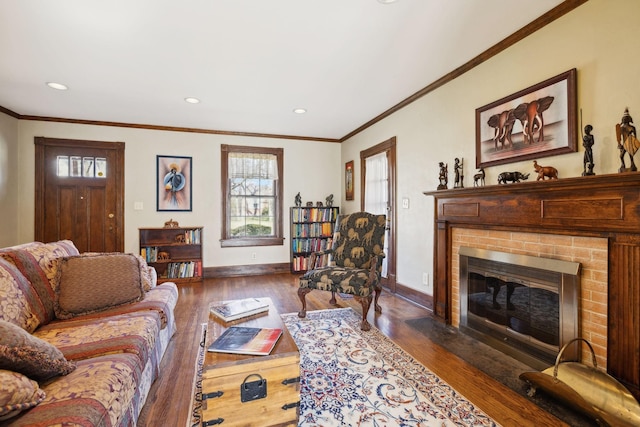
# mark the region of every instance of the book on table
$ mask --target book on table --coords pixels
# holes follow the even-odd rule
[[[222,301],[211,304],[210,309],[211,313],[225,321],[230,321],[268,311],[269,305],[267,301],[254,298],[246,298],[244,299]]]
[[[267,355],[271,353],[282,333],[282,329],[278,328],[264,328],[252,327],[232,326],[226,330],[208,347],[208,351],[212,352],[225,353],[255,355]]]

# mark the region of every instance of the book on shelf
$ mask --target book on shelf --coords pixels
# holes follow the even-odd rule
[[[211,313],[225,321],[230,321],[268,311],[269,307],[268,302],[254,298],[247,298],[241,299],[216,302],[211,304],[210,309]]]
[[[271,353],[283,331],[279,328],[262,328],[250,327],[232,326],[225,331],[206,349],[210,352],[255,355],[267,355]]]

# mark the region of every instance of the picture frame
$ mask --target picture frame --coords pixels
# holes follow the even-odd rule
[[[192,211],[192,157],[157,155],[157,211]]]
[[[345,167],[345,192],[346,200],[349,201],[354,200],[354,160],[346,162]]]
[[[476,167],[480,168],[530,159],[534,159],[577,151],[577,109],[576,70],[575,68],[476,109]]]

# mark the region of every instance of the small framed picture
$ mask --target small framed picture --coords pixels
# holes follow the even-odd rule
[[[157,211],[192,211],[192,157],[169,156],[157,155]]]
[[[354,200],[354,160],[345,163],[345,190],[346,200],[351,201],[349,200]]]

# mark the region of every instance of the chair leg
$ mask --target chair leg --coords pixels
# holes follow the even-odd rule
[[[298,295],[300,300],[302,304],[302,309],[299,311],[298,316],[300,318],[305,318],[306,316],[306,294],[310,292],[313,289],[309,288],[299,288],[298,291]]]
[[[362,307],[363,319],[361,323],[361,330],[365,331],[369,331],[371,328],[371,326],[367,320],[368,311],[372,301],[373,297],[370,295],[366,297],[361,297],[357,296],[353,297],[360,303]]]
[[[330,304],[335,305],[333,306],[337,305],[336,297],[335,296],[335,292],[332,291],[331,294]]]
[[[374,289],[375,294],[374,307],[375,312],[379,313],[383,312],[381,307],[378,303],[378,300],[381,294],[382,290],[382,287],[379,283]]]

